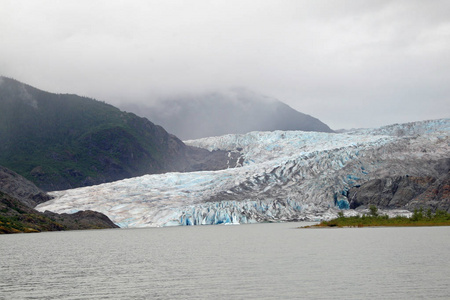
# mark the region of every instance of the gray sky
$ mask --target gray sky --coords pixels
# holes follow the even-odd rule
[[[366,1],[312,0],[308,1],[234,0],[218,1],[202,0],[180,1],[116,1],[86,1],[0,0],[0,75],[11,77],[50,92],[69,93],[92,97],[116,105],[129,101],[151,101],[157,98],[176,95],[201,93],[238,86],[281,100],[299,111],[316,117],[333,128],[374,127],[395,123],[450,117],[450,1]]]

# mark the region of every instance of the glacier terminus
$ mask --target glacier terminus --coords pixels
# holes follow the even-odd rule
[[[211,150],[225,150],[231,152],[238,152],[241,157],[238,163],[225,170],[149,175],[88,187],[51,192],[54,199],[36,206],[39,211],[48,210],[59,213],[74,213],[80,210],[94,210],[105,214],[120,227],[143,227],[188,225],[231,224],[290,221],[317,221],[334,217],[341,211],[348,216],[359,212],[349,209],[348,190],[369,180],[389,176],[434,176],[440,160],[450,158],[450,118],[386,126],[375,129],[365,129],[353,130],[342,133],[331,133],[292,131],[252,132],[245,134],[235,134],[185,141],[186,144]],[[387,214],[406,214],[410,212],[398,210]]]

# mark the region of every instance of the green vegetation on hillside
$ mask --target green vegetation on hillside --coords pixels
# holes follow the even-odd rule
[[[323,221],[319,224],[310,227],[361,227],[384,226],[450,226],[450,213],[438,210],[434,213],[429,209],[425,214],[422,209],[415,210],[411,218],[399,216],[390,219],[387,215],[378,215],[378,209],[374,206],[370,206],[370,215],[354,216],[345,217],[342,212],[341,212],[337,218],[327,221]]]
[[[42,91],[9,78],[0,77],[0,164],[18,173],[45,190],[64,189],[110,181],[151,173],[159,173],[171,168],[170,162],[183,145],[179,140],[168,134],[163,128],[133,114],[124,112],[108,104],[89,98],[66,94],[54,94]]]
[[[63,225],[58,223],[44,215],[24,205],[19,201],[0,191],[0,233],[8,233],[33,232],[63,230],[66,228]]]

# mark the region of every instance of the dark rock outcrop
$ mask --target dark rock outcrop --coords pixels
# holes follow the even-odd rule
[[[1,191],[19,200],[26,205],[30,207],[34,207],[41,203],[53,198],[47,194],[40,189],[36,187],[33,183],[27,180],[20,175],[0,165],[0,191]]]
[[[93,229],[118,228],[108,217],[101,213],[93,211],[81,211],[74,214],[58,214],[50,212],[41,213],[33,208],[38,204],[51,199],[50,196],[38,188],[32,183],[16,173],[6,168],[0,166],[0,233],[34,232],[85,229]]]
[[[421,208],[425,210],[431,209],[433,212],[440,210],[450,212],[450,174],[444,163],[441,167],[444,174],[438,177],[428,176],[419,177],[419,176],[406,176],[387,177],[368,181],[360,186],[351,188],[348,193],[348,200],[352,209],[362,206],[366,207],[370,205],[374,205],[380,208],[389,209],[406,209],[412,211]]]
[[[177,163],[178,165],[178,169],[184,172],[205,171],[213,171],[225,169],[243,165],[243,159],[240,152],[236,151],[227,151],[221,150],[209,151],[205,149],[200,148],[191,146],[187,146],[186,150],[182,156]]]
[[[111,222],[108,217],[100,213],[91,211],[84,211],[73,214],[59,214],[48,212],[42,213],[26,205],[19,200],[0,191],[0,233],[13,233],[30,232],[53,231],[69,230],[90,229],[96,229],[117,228],[118,226]]]
[[[57,222],[58,223],[63,225],[65,230],[93,229],[118,228],[107,216],[101,213],[94,211],[88,210],[80,211],[73,214],[67,214],[65,213],[59,214],[48,211],[44,211],[44,215]]]

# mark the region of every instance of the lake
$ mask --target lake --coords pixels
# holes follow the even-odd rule
[[[278,223],[225,226],[203,226],[133,229],[120,229],[5,235],[0,236],[0,299],[230,299],[450,299],[450,227],[357,228],[337,229],[295,229],[305,223]]]

